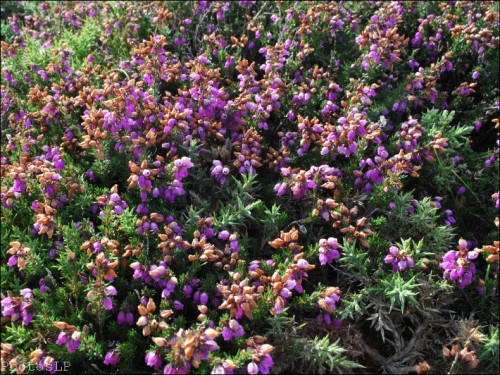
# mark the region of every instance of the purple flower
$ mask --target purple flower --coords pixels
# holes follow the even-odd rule
[[[452,210],[448,209],[444,212],[446,216],[445,220],[445,224],[448,226],[452,226],[451,225],[456,223],[456,221],[454,217],[453,218],[453,214]]]
[[[460,238],[459,243],[458,250],[449,250],[443,257],[443,262],[438,265],[444,270],[443,277],[445,279],[453,280],[458,280],[459,288],[463,289],[466,286],[472,283],[473,277],[476,271],[475,265],[471,262],[478,257],[479,253],[475,250],[469,251],[467,241]]]
[[[158,369],[161,367],[162,363],[162,362],[157,352],[155,351],[151,351],[153,352],[148,352],[145,357],[145,360],[147,365],[156,368],[154,369]]]
[[[185,157],[180,158],[182,159],[178,159],[174,161],[174,165],[176,170],[175,173],[175,179],[180,181],[186,177],[187,177],[188,173],[188,169],[193,168],[193,164],[190,159],[191,158]]]
[[[11,316],[11,321],[13,321],[17,320],[20,316],[21,315],[19,309],[20,303],[15,298],[9,297],[5,297],[7,298],[2,299],[1,303],[2,309],[2,316]]]
[[[250,362],[247,366],[247,370],[248,374],[258,374],[259,370],[259,369],[258,365],[254,362]]]
[[[480,128],[481,128],[482,124],[480,121],[476,121],[474,125],[475,125],[475,132],[479,132]]]
[[[22,321],[23,325],[29,325],[33,317],[34,312],[33,307],[31,300],[33,296],[31,289],[25,288],[20,291],[21,297],[11,297],[9,296],[1,300],[2,312],[2,316],[10,316],[12,322],[22,317]]]
[[[212,176],[222,185],[224,185],[227,181],[229,177],[230,172],[229,168],[225,166],[218,160],[214,160],[213,163],[213,167],[211,173]]]
[[[183,287],[183,291],[184,295],[188,298],[191,297],[193,289],[192,288],[190,285],[186,285]]]
[[[116,365],[120,360],[120,356],[118,352],[116,351],[111,351],[106,354],[103,363],[106,365]]]
[[[115,296],[117,295],[117,291],[115,287],[110,285],[111,286],[109,286],[105,288],[105,292],[106,296],[104,298],[102,303],[107,310],[112,310],[113,308],[113,302],[110,296]]]
[[[462,195],[466,192],[466,188],[463,186],[461,186],[457,191],[457,195]]]
[[[269,374],[269,368],[273,366],[274,364],[274,362],[271,356],[272,355],[266,354],[265,355],[261,357],[261,360],[258,366],[259,370],[261,374]]]
[[[225,241],[230,237],[230,233],[226,230],[224,230],[219,233],[218,238],[224,241]]]
[[[50,291],[50,289],[46,287],[45,281],[42,277],[39,281],[39,288],[41,293],[46,293]]]
[[[391,246],[389,249],[389,254],[385,257],[384,262],[392,265],[394,272],[403,271],[407,268],[414,267],[414,261],[411,257],[407,256],[406,250],[401,250],[395,246]]]
[[[125,312],[121,311],[118,314],[117,318],[117,322],[119,325],[123,325],[126,324],[125,316]]]
[[[225,341],[229,341],[233,339],[239,338],[245,334],[243,327],[239,324],[237,320],[233,319],[232,318],[229,322],[229,326],[222,329],[222,335]]]
[[[80,345],[80,341],[81,333],[78,331],[74,331],[71,333],[67,331],[61,331],[56,342],[56,344],[61,345],[66,344],[67,348],[70,353],[74,353],[76,350]]]
[[[209,298],[207,293],[203,292],[200,296],[200,302],[202,305],[206,305],[208,302]]]
[[[320,239],[319,244],[319,259],[321,265],[330,264],[334,260],[340,258],[340,255],[338,251],[338,242],[336,238],[331,237],[327,239]]]
[[[127,312],[125,315],[125,320],[128,325],[131,326],[134,324],[135,318],[134,320],[134,316],[131,312]]]
[[[108,310],[112,310],[113,308],[113,303],[111,298],[109,297],[105,297],[102,302],[104,307]]]
[[[232,361],[228,360],[224,360],[212,370],[211,374],[228,374],[230,375],[234,373],[233,369],[235,368],[235,364]]]

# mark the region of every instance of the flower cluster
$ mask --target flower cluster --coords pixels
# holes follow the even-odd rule
[[[255,336],[247,341],[247,346],[251,351],[252,357],[252,361],[247,365],[246,370],[248,374],[270,374],[270,367],[274,366],[274,361],[270,354],[274,350],[273,346],[263,343],[267,340],[263,337],[255,337]]]
[[[219,184],[224,185],[227,181],[229,177],[230,171],[228,167],[223,165],[221,161],[217,160],[213,160],[213,167],[211,173],[211,174],[217,181]]]
[[[97,197],[97,204],[93,213],[97,213],[97,207],[101,208],[99,215],[101,217],[105,216],[105,211],[102,210],[109,206],[113,215],[121,215],[128,206],[126,202],[122,199],[118,193],[118,185],[114,185],[110,190],[110,195],[103,196]]]
[[[220,348],[214,340],[218,337],[219,333],[212,328],[196,330],[179,330],[174,337],[168,343],[166,339],[159,338],[155,341],[156,345],[161,346],[168,345],[174,354],[175,362],[171,364],[166,365],[164,369],[164,374],[171,374],[186,373],[192,367],[196,369],[200,366],[201,362],[209,359],[209,353],[217,350]]]
[[[460,239],[459,241],[458,250],[450,250],[443,256],[442,261],[439,265],[444,271],[443,278],[458,282],[459,287],[463,289],[466,286],[472,283],[473,277],[476,272],[476,267],[472,261],[478,257],[479,253],[477,250],[468,250],[469,245],[466,240]]]
[[[331,315],[336,309],[336,304],[340,299],[340,289],[337,287],[328,287],[322,291],[318,300],[317,304],[320,309],[325,311],[327,313],[322,313],[318,315],[318,320],[329,324],[332,322]]]
[[[67,349],[71,353],[75,352],[81,345],[81,332],[77,330],[77,327],[68,324],[64,322],[53,322],[53,326],[61,330],[56,341],[56,344],[61,345],[66,344]]]
[[[22,271],[25,267],[30,255],[30,248],[23,246],[20,242],[16,241],[10,243],[11,248],[7,250],[7,253],[11,255],[7,263],[9,267],[17,266]]]
[[[338,249],[338,242],[337,238],[331,237],[327,239],[320,239],[319,244],[319,259],[321,265],[330,264],[334,260],[340,258],[340,255]]]
[[[13,322],[22,317],[22,322],[25,326],[29,325],[33,318],[34,312],[32,302],[33,295],[31,289],[26,288],[20,291],[21,297],[12,297],[10,294],[6,297],[1,300],[2,312],[2,316],[10,317],[10,320]]]
[[[396,246],[391,246],[389,249],[389,254],[384,258],[384,262],[392,265],[393,272],[403,271],[414,266],[414,261],[412,257],[408,256],[407,251],[403,249],[400,249]]]
[[[243,327],[239,324],[237,320],[233,319],[231,319],[228,324],[228,326],[223,328],[222,333],[222,335],[225,341],[229,341],[233,339],[237,339],[245,334]]]

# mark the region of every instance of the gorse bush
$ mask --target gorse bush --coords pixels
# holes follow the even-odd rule
[[[192,2],[36,2],[2,1],[1,36],[1,297],[2,373],[46,372],[203,374],[272,373],[498,373],[498,293],[499,11],[497,2],[367,2],[196,1]]]

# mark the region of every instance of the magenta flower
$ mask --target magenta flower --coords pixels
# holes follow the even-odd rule
[[[113,303],[111,298],[109,297],[105,297],[102,302],[104,307],[108,310],[112,310],[113,308]]]
[[[120,360],[121,359],[119,353],[116,351],[111,351],[106,354],[103,363],[106,365],[116,365]]]
[[[258,365],[254,362],[250,362],[247,366],[247,370],[248,374],[258,374],[259,370]]]
[[[13,297],[9,296],[1,300],[2,312],[2,316],[10,316],[12,323],[21,317],[23,325],[27,325],[31,322],[34,313],[32,304],[31,300],[33,296],[31,289],[26,288],[20,291],[21,297]]]
[[[234,371],[235,365],[232,361],[228,360],[224,360],[212,370],[211,374],[225,374],[230,375],[234,374]]]
[[[224,327],[222,331],[222,335],[225,341],[229,341],[233,339],[239,338],[245,334],[243,327],[239,324],[237,320],[233,319],[230,319],[228,327]]]
[[[500,192],[497,192],[495,193],[490,197],[495,201],[495,206],[498,210],[500,207]]]
[[[463,289],[466,286],[472,283],[473,277],[476,271],[475,265],[471,261],[477,258],[479,254],[476,250],[469,251],[467,241],[460,239],[459,242],[458,250],[449,250],[443,257],[443,261],[439,266],[444,270],[443,277],[445,279],[453,280],[458,280],[459,288]]]
[[[219,160],[214,160],[213,163],[213,167],[211,173],[211,174],[217,181],[219,184],[224,185],[227,181],[229,177],[230,171],[228,167],[223,165]]]
[[[407,256],[406,250],[401,250],[395,246],[391,246],[389,249],[389,254],[385,257],[384,262],[392,265],[394,272],[403,271],[407,268],[414,267],[414,261],[411,257]]]
[[[56,344],[61,345],[66,344],[67,348],[70,353],[74,353],[81,343],[80,344],[81,333],[78,331],[69,332],[64,330],[60,332],[60,333],[57,340],[56,339]]]
[[[203,292],[200,296],[200,302],[202,305],[206,305],[208,302],[209,298],[207,294],[208,293]]]
[[[229,238],[230,234],[227,230],[224,230],[219,233],[218,238],[225,241]]]
[[[266,354],[260,358],[261,360],[258,366],[259,370],[261,374],[268,374],[270,373],[269,368],[273,366],[274,364],[274,362],[270,354]]]
[[[192,168],[193,167],[193,163],[191,161],[188,157],[183,157],[180,159],[178,159],[174,161],[174,165],[176,170],[175,173],[175,179],[177,180],[181,180],[188,176],[188,169]]]
[[[331,237],[327,239],[320,239],[319,244],[319,258],[321,265],[330,264],[334,260],[340,258],[340,255],[338,251],[338,242],[336,238]]]
[[[156,368],[154,369],[158,369],[161,367],[162,363],[160,357],[156,351],[151,351],[153,352],[148,352],[145,357],[145,360],[147,365]]]
[[[105,288],[105,292],[106,296],[104,298],[102,303],[107,310],[112,310],[113,308],[113,302],[110,296],[116,296],[117,294],[116,288],[113,286],[109,286]]]

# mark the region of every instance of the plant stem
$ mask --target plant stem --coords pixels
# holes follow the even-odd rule
[[[481,314],[484,310],[484,307],[486,299],[487,292],[489,280],[489,276],[491,265],[489,262],[488,264],[485,276],[484,285],[484,289],[481,298]]]
[[[473,196],[476,199],[480,206],[483,204],[475,193],[463,179],[452,169],[450,169],[454,176],[460,180],[460,181],[467,189]],[[434,153],[441,167],[444,167],[443,163],[441,159],[437,153],[435,149],[434,148]]]

